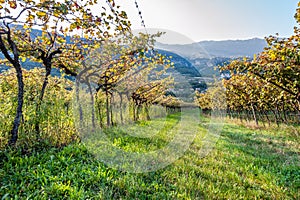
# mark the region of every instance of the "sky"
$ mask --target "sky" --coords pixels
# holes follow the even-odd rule
[[[283,37],[287,37],[293,34],[293,28],[296,24],[294,17],[297,8],[298,0],[137,0],[140,9],[147,28],[150,33],[152,29],[167,30],[168,37],[175,41],[177,36],[187,40],[182,43],[191,43],[187,41],[189,40],[196,42],[207,40],[247,39],[258,37],[261,38],[278,33]],[[134,1],[136,0],[118,0],[117,2],[126,12],[133,25],[131,29],[142,29],[141,22]]]

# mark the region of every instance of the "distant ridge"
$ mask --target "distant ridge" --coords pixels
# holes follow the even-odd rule
[[[253,57],[253,55],[258,53],[262,51],[268,45],[264,39],[256,38],[251,39],[243,40],[234,40],[212,41],[201,41],[196,43],[180,45],[175,44],[166,44],[158,43],[156,44],[158,48],[174,52],[182,56],[189,58],[202,58],[225,57],[242,57],[246,56],[249,57]]]
[[[252,58],[254,54],[262,52],[267,45],[266,40],[258,38],[252,38],[254,39],[240,40],[234,40],[212,41],[201,41],[196,43],[188,44],[170,44],[156,43],[156,48],[162,49],[168,51],[173,52],[183,57],[187,60],[200,72],[203,77],[208,77],[219,76],[220,74],[218,71],[214,70],[214,66],[223,65],[227,63],[236,58],[244,57],[248,57]]]

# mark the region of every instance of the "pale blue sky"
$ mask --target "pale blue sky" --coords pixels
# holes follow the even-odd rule
[[[293,33],[293,28],[296,24],[293,16],[296,11],[298,0],[136,0],[139,4],[146,26],[150,28],[168,29],[183,34],[194,41],[211,40],[240,39],[246,39],[256,37],[262,38],[266,36],[278,33],[282,36],[286,37]],[[141,28],[140,23],[135,6],[134,0],[119,0],[118,2],[127,13],[133,24],[133,29],[137,29]]]

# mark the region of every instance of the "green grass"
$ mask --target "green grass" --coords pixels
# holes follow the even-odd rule
[[[202,119],[203,123],[198,126],[195,140],[183,156],[172,164],[162,169],[153,172],[143,173],[129,173],[110,168],[95,158],[83,144],[72,144],[61,149],[52,149],[42,152],[34,152],[30,155],[23,155],[17,151],[0,151],[0,198],[5,199],[300,199],[300,146],[299,137],[288,129],[250,129],[242,126],[228,123],[224,125],[221,135],[215,147],[209,155],[203,158],[199,154],[203,137],[206,133],[207,119]],[[179,123],[180,115],[172,115],[165,119],[157,119],[152,122],[143,122],[127,127],[116,127],[105,132],[115,146],[131,151],[145,152],[149,150],[155,150],[164,146],[175,135],[170,132],[170,128],[174,128]],[[137,135],[140,132],[144,138],[139,138],[135,135],[127,134],[134,131]],[[157,134],[149,135],[139,131],[146,130]],[[187,127],[195,128],[188,123]]]

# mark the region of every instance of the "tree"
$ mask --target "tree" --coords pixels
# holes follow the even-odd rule
[[[37,105],[36,112],[39,112],[40,107],[48,81],[48,79],[53,63],[62,68],[68,73],[77,74],[66,66],[61,64],[65,61],[69,61],[65,63],[75,64],[77,60],[70,59],[70,58],[58,61],[55,61],[57,55],[64,55],[63,58],[70,54],[70,50],[75,52],[75,54],[79,54],[78,50],[80,46],[91,38],[95,40],[110,36],[107,30],[111,29],[111,24],[116,24],[115,31],[123,31],[128,30],[129,23],[125,12],[116,10],[119,8],[113,0],[106,1],[110,11],[107,11],[105,7],[101,8],[101,17],[92,13],[92,6],[97,6],[97,1],[93,1],[89,0],[82,3],[81,1],[68,1],[42,0],[38,2],[30,0],[22,1],[0,1],[1,10],[0,15],[1,24],[0,25],[0,49],[8,62],[8,64],[13,66],[17,73],[18,85],[18,102],[16,114],[11,132],[11,138],[8,144],[13,146],[16,142],[18,137],[18,128],[20,124],[22,113],[24,91],[24,87],[22,71],[21,59],[31,58],[33,57],[37,60],[41,60],[46,70],[44,82],[41,91],[39,103]],[[67,36],[69,32],[78,32],[73,34],[71,38],[77,38],[76,42],[72,42],[74,49],[66,48]],[[34,37],[30,34],[33,27],[42,27],[42,35]],[[16,25],[21,25],[25,30],[16,29]],[[80,39],[78,31],[81,31],[81,36],[85,38],[84,40]]]
[[[245,60],[237,60],[226,66],[221,69],[224,70],[230,70],[232,74],[238,73],[243,74],[247,73],[250,76],[256,77],[263,80],[268,83],[272,84],[272,85],[280,90],[289,93],[294,102],[295,107],[300,114],[300,81],[299,77],[300,73],[300,55],[299,51],[300,47],[300,29],[295,26],[293,35],[287,38],[282,38],[277,35],[275,36],[270,36],[266,38],[267,44],[268,42],[268,47],[262,52],[258,56],[254,56],[254,60],[243,59]],[[299,7],[295,16],[299,26],[300,20],[300,9]]]
[[[198,91],[196,91],[196,95],[195,100],[196,104],[204,111],[219,110],[225,110],[227,109],[226,98],[224,88],[221,82],[217,82],[211,87],[209,87],[205,93],[201,93]]]
[[[265,116],[270,124],[268,113],[272,112],[277,124],[281,121],[287,122],[287,112],[297,112],[299,122],[300,116],[300,81],[299,77],[300,73],[300,29],[295,26],[293,35],[287,38],[282,38],[277,35],[266,37],[268,45],[257,57],[255,54],[252,60],[246,58],[235,60],[225,66],[221,67],[221,71],[230,71],[232,77],[228,80],[224,80],[224,84],[226,88],[227,96],[229,100],[228,104],[232,110],[247,111],[251,111],[253,115],[253,119],[258,123],[258,115]],[[299,26],[300,20],[300,2],[295,17]]]
[[[170,62],[163,56],[157,53],[153,48],[154,42],[154,38],[160,36],[162,33],[151,35],[139,33],[139,36],[135,36],[130,33],[125,37],[118,37],[114,39],[108,39],[101,42],[99,49],[96,49],[89,54],[87,60],[85,60],[85,69],[78,77],[77,88],[81,82],[86,84],[88,88],[92,85],[97,85],[96,89],[95,98],[102,101],[101,95],[105,96],[105,100],[106,126],[110,126],[114,124],[113,117],[113,104],[120,106],[120,113],[121,123],[123,123],[123,104],[125,98],[129,102],[133,100],[133,94],[139,95],[142,99],[142,104],[139,100],[139,107],[146,102],[151,103],[150,99],[154,93],[154,88],[158,89],[158,85],[151,89],[151,96],[149,91],[143,90],[140,88],[147,85],[154,81],[158,82],[157,80],[170,65]],[[98,113],[101,113],[102,107],[97,107]],[[166,82],[161,79],[161,87]],[[95,101],[92,94],[91,96],[91,102]],[[155,90],[162,96],[162,91]],[[102,117],[97,116],[101,118],[100,123],[102,125]],[[136,117],[136,111],[132,114]],[[88,89],[91,94],[93,93],[90,89]],[[144,95],[143,99],[140,95]],[[95,103],[99,106],[99,102]]]

